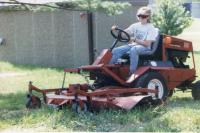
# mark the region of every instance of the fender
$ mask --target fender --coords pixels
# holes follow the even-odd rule
[[[149,66],[143,66],[145,67],[140,67],[134,72],[135,73],[131,75],[126,82],[128,84],[130,84],[142,75],[151,69],[151,67]]]
[[[139,67],[135,72],[135,73],[130,76],[126,82],[128,84],[130,84],[141,76],[145,73],[151,70],[158,71],[166,71],[175,70],[174,67],[158,67],[146,66],[142,66],[144,67]]]

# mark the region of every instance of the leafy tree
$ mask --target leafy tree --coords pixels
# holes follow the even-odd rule
[[[115,15],[122,14],[124,9],[130,8],[131,4],[127,2],[114,2],[110,0],[61,0],[60,2],[44,4],[36,4],[25,2],[21,2],[17,0],[8,0],[7,2],[3,2],[3,3],[12,4],[17,4],[14,6],[10,6],[5,8],[4,10],[23,10],[42,11],[53,11],[57,9],[77,10],[82,10],[90,12],[100,11],[105,13],[109,15]]]
[[[122,14],[124,9],[128,8],[132,5],[130,3],[126,2],[114,2],[110,0],[66,0],[66,1],[59,4],[57,4],[63,7],[76,9],[81,10],[86,10],[90,12],[101,11],[109,15],[113,15]]]
[[[154,24],[154,25],[160,29],[161,33],[163,33],[171,35],[177,35],[183,32],[184,29],[191,25],[192,21],[191,15],[190,12],[186,11],[184,7],[183,7],[181,2],[180,1],[170,0],[160,0],[158,4],[156,9],[155,9],[151,20]]]

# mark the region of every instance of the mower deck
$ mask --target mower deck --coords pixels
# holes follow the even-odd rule
[[[124,88],[116,86],[113,86],[103,87],[100,89],[92,91],[89,91],[86,85],[84,84],[81,85],[79,84],[70,85],[69,88],[61,89],[63,88],[51,89],[46,89],[42,90],[32,85],[31,81],[29,85],[29,90],[30,98],[33,98],[37,97],[33,95],[31,91],[36,91],[42,93],[43,95],[44,100],[47,105],[53,105],[57,107],[65,105],[68,106],[75,104],[79,106],[81,111],[82,110],[86,110],[85,109],[87,105],[87,110],[91,110],[105,108],[119,108],[127,110],[131,109],[140,103],[149,103],[153,102],[152,96],[148,95],[148,93],[153,93],[157,94],[157,91],[144,88]],[[36,106],[31,107],[31,108],[35,108],[38,104],[36,103],[31,104]]]
[[[142,101],[145,102],[147,102],[147,98],[149,103],[151,98],[151,100],[152,100],[150,95],[140,95],[136,96],[132,96],[116,97],[112,97],[109,99],[108,99],[104,97],[93,97],[92,99],[92,103],[93,107],[97,108],[99,107],[94,105],[100,105],[105,107],[109,107],[109,106],[123,109],[128,110],[130,110]],[[59,105],[56,106],[61,106],[66,103],[70,103],[68,102],[75,100],[75,96],[58,95],[54,94],[46,94],[47,104],[51,105],[55,105],[54,101],[60,101]],[[78,96],[77,98],[83,102],[87,102],[87,97],[83,96]]]

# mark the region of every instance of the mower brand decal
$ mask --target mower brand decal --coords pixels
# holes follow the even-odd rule
[[[172,47],[182,48],[181,47],[180,45],[170,44],[168,44]]]

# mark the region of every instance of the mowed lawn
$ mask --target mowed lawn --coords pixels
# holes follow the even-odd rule
[[[103,110],[98,113],[89,113],[78,115],[72,112],[70,108],[59,111],[48,107],[44,105],[41,109],[31,110],[27,110],[25,107],[26,99],[26,95],[28,88],[28,82],[33,80],[33,84],[41,88],[54,88],[61,87],[63,76],[63,69],[53,68],[45,68],[33,66],[29,66],[17,65],[6,62],[0,62],[0,131],[10,132],[23,131],[27,132],[30,131],[102,131],[100,132],[109,131],[134,131],[143,132],[147,131],[151,132],[155,131],[159,132],[163,131],[170,132],[189,131],[200,132],[200,101],[195,101],[192,99],[191,92],[185,92],[185,93],[177,91],[172,97],[167,100],[166,105],[162,106],[145,108],[137,108],[128,112],[117,110]],[[83,77],[75,74],[67,74],[66,87],[68,83],[84,83],[85,81]],[[197,75],[200,75],[200,70],[198,66],[200,66],[200,55],[197,51],[195,58],[197,69]],[[191,35],[190,37],[194,37],[194,47],[198,47],[198,38]],[[198,30],[197,27],[192,30],[188,29],[184,32]],[[199,76],[197,80],[200,80]]]

